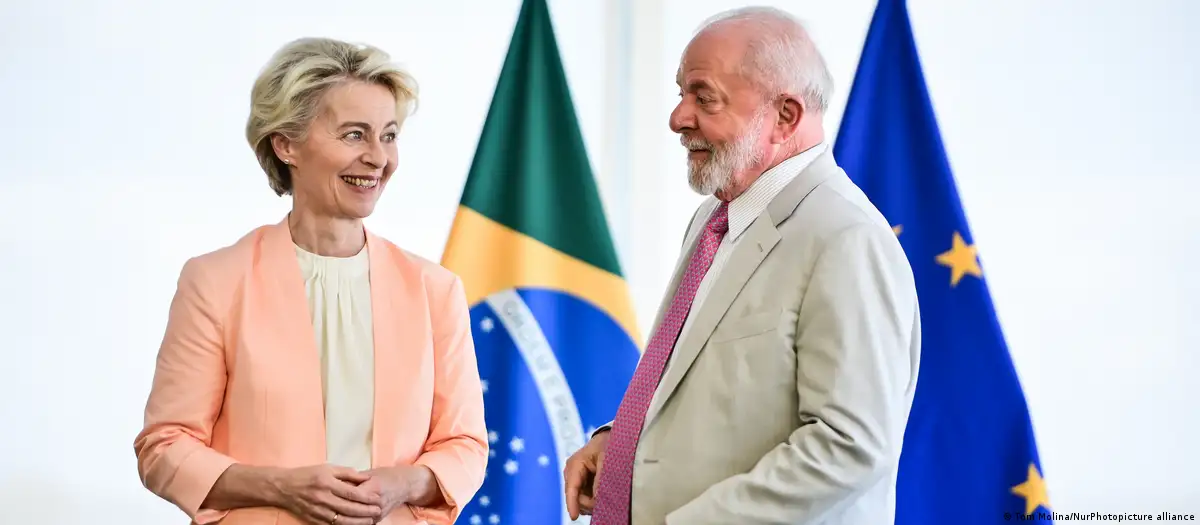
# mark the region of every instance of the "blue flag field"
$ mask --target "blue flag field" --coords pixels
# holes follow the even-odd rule
[[[926,87],[904,0],[880,0],[869,30],[834,149],[836,160],[890,221],[913,266],[922,314],[922,359],[917,391],[905,438],[900,467],[896,524],[962,523],[976,525],[1011,523],[1051,523],[1051,509],[1027,404],[991,300],[980,260],[961,204]]]

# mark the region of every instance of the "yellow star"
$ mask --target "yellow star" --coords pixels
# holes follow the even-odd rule
[[[901,224],[902,225],[897,225],[892,227],[894,234],[898,236],[902,231],[903,229],[903,225]]]
[[[951,249],[938,255],[936,259],[938,263],[951,268],[951,285],[956,286],[965,274],[969,274],[978,277],[982,277],[982,270],[977,259],[977,250],[974,245],[967,245],[959,233],[955,232],[953,236]]]
[[[1030,515],[1040,506],[1044,507],[1046,510],[1050,510],[1050,506],[1046,484],[1035,465],[1031,463],[1028,469],[1027,480],[1011,489],[1012,493],[1025,499],[1026,503],[1026,510],[1025,514]]]

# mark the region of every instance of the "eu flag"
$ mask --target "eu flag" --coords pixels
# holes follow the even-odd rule
[[[891,222],[912,264],[922,311],[922,364],[900,463],[896,524],[905,525],[946,521],[979,525],[1017,522],[1051,523],[1050,508],[1026,401],[995,314],[977,252],[958,195],[929,99],[904,0],[880,0],[871,23],[834,149],[836,160]]]
[[[639,358],[633,306],[613,245],[568,88],[546,0],[524,0],[441,262],[460,276],[466,289],[484,395],[490,454],[484,484],[455,522],[467,525],[556,525],[571,522],[564,504],[563,471],[566,459],[585,444],[592,430],[613,418]]]

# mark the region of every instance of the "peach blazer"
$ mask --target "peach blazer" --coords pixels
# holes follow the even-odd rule
[[[222,512],[199,508],[222,471],[234,463],[282,467],[297,467],[326,463],[324,414],[318,352],[299,267],[286,220],[278,224],[260,227],[230,246],[191,259],[184,265],[172,303],[145,412],[145,425],[134,441],[140,478],[148,490],[181,508],[196,524],[219,522],[223,525],[300,524],[288,511],[272,508],[251,508]],[[368,232],[375,376],[372,467],[417,463],[431,468],[449,505],[439,508],[399,507],[382,524],[451,524],[482,484],[488,455],[482,393],[462,283],[455,274]]]

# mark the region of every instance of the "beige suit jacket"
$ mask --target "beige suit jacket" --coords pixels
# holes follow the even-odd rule
[[[788,184],[746,231],[695,317],[694,326],[676,345],[673,362],[648,413],[635,462],[632,499],[632,525],[777,524],[800,525],[890,525],[894,520],[896,476],[904,432],[918,377],[920,338],[919,312],[911,267],[888,222],[825,152]],[[660,323],[700,232],[717,201],[710,198],[694,214],[677,268],[655,324]]]

